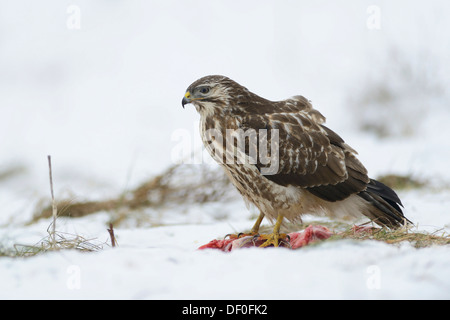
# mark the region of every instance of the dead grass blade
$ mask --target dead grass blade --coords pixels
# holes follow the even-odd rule
[[[96,239],[87,239],[79,235],[74,235],[66,233],[56,231],[54,235],[50,235],[42,239],[37,243],[33,245],[21,244],[14,244],[15,256],[20,257],[28,257],[47,252],[65,250],[76,250],[84,252],[94,252],[103,249],[102,243],[95,244],[94,241]]]

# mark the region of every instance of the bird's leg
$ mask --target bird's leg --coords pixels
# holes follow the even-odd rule
[[[284,239],[288,236],[285,234],[280,234],[280,229],[283,219],[283,215],[279,214],[273,230],[273,234],[263,235],[262,235],[258,238],[262,240],[267,240],[259,247],[266,247],[272,245],[275,247],[279,247],[279,241],[280,239]]]
[[[231,234],[226,235],[227,238],[227,236],[231,239],[235,239],[247,236],[253,236],[258,235],[259,229],[262,222],[265,216],[264,213],[261,212],[258,217],[255,223],[249,233],[245,233]]]
[[[252,228],[249,235],[254,235],[258,234],[260,226],[265,216],[262,212],[261,212]]]

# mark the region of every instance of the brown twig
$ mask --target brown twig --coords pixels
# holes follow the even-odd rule
[[[109,229],[107,229],[108,232],[110,236],[111,242],[112,247],[115,247],[117,242],[116,241],[114,233],[113,224],[111,223],[110,222]]]

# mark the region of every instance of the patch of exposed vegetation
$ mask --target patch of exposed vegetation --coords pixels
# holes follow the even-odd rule
[[[450,245],[450,234],[440,230],[430,233],[414,230],[410,227],[401,228],[393,230],[367,226],[363,227],[353,226],[343,222],[329,221],[321,221],[304,223],[289,223],[283,226],[282,231],[286,233],[302,231],[309,225],[321,225],[326,227],[334,233],[329,239],[322,241],[336,241],[345,239],[349,239],[359,241],[373,240],[380,241],[390,244],[395,245],[406,242],[409,242],[414,248],[424,248],[434,246]],[[266,234],[272,232],[272,226],[262,226],[259,232]]]
[[[128,218],[132,212],[137,212],[142,209],[150,208],[159,209],[170,206],[179,206],[193,204],[201,204],[211,202],[225,202],[237,197],[237,192],[231,184],[223,171],[206,166],[190,165],[174,165],[162,173],[146,181],[137,187],[120,195],[116,198],[99,201],[85,201],[77,202],[68,199],[62,200],[56,202],[59,217],[63,216],[68,217],[81,217],[102,211],[114,212],[111,222],[117,225]],[[30,224],[42,218],[48,218],[52,216],[52,205],[48,203],[37,209]]]
[[[408,242],[416,248],[423,248],[440,245],[450,245],[450,235],[441,230],[436,231],[432,233],[421,232],[408,230],[407,228],[402,228],[394,230],[390,230],[383,228],[373,228],[367,231],[355,231],[354,228],[350,228],[331,237],[331,239],[343,239],[366,240],[372,240],[381,241],[390,244],[398,244],[404,242]]]
[[[0,182],[3,182],[7,180],[11,179],[24,173],[26,170],[25,166],[18,164],[16,165],[12,165],[4,167],[0,167]]]
[[[34,245],[22,244],[14,244],[14,252],[9,251],[9,256],[22,257],[28,257],[43,253],[48,252],[71,249],[86,252],[94,252],[103,249],[103,243],[96,243],[96,239],[87,239],[81,236],[58,232],[56,232],[44,238]],[[54,236],[56,240],[52,240]]]
[[[378,177],[377,180],[390,187],[396,190],[405,190],[422,188],[428,185],[427,181],[421,180],[408,175],[387,174]]]

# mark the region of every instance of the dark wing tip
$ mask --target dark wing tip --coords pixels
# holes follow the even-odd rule
[[[399,204],[402,208],[404,206],[403,205],[400,199],[394,190],[382,183],[374,179],[371,179],[367,186],[367,191],[373,192],[374,193],[380,196],[384,199],[389,203],[395,207],[399,209],[395,208],[401,212],[401,210],[398,206]]]

